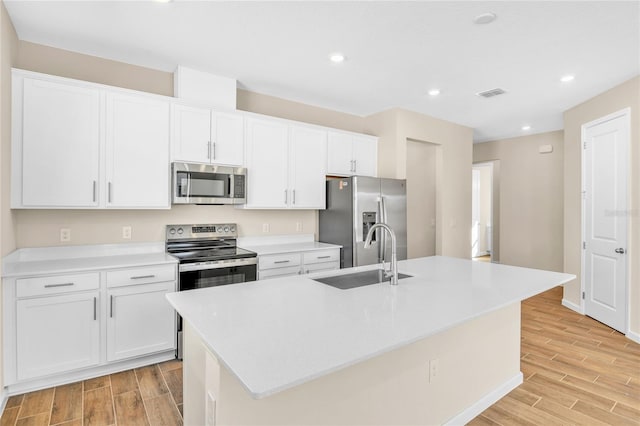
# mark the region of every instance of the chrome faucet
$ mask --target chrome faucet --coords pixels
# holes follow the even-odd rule
[[[391,252],[391,277],[390,285],[398,285],[397,257],[397,253],[396,238],[394,231],[387,225],[383,223],[375,223],[369,230],[366,237],[364,245],[365,249],[370,247],[373,234],[376,228],[381,228],[386,231],[390,234],[392,247]],[[383,264],[383,270],[384,268],[384,262]]]

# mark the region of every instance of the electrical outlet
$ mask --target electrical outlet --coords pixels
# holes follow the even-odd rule
[[[430,383],[434,382],[439,372],[439,361],[438,359],[434,359],[429,361],[429,381]]]
[[[296,221],[296,232],[302,232],[303,230],[303,226],[302,222],[298,221],[297,223]]]
[[[270,229],[270,227],[269,223],[263,223],[262,228],[262,232],[265,233],[269,233]]]
[[[61,228],[60,231],[60,242],[70,242],[71,240],[71,230],[68,228]]]
[[[132,231],[132,230],[131,226],[123,226],[122,229],[122,238],[125,239],[131,239]]]

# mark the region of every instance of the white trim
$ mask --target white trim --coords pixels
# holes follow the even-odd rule
[[[4,388],[0,388],[0,416],[3,412],[4,414],[4,410],[8,401],[8,396],[6,393]]]
[[[584,311],[583,306],[579,305],[576,304],[564,298],[562,300],[562,305],[568,308],[569,309],[574,311],[580,314],[584,315]]]
[[[586,289],[585,282],[585,254],[586,250],[582,248],[582,244],[586,241],[585,220],[585,199],[583,195],[585,191],[585,151],[584,147],[586,130],[590,128],[621,117],[626,118],[628,128],[627,155],[629,163],[627,167],[627,196],[625,208],[628,208],[632,200],[631,187],[631,176],[630,171],[632,170],[631,157],[631,108],[628,107],[583,124],[582,123],[581,130],[580,147],[581,157],[581,180],[580,184],[581,196],[580,204],[581,210],[581,238],[580,245],[581,249],[580,282],[580,295],[585,294]],[[631,323],[631,271],[632,263],[629,257],[627,261],[626,280],[626,327],[628,328]],[[586,307],[584,299],[581,296],[579,309],[573,309],[578,306],[564,299],[561,304],[586,316]],[[624,236],[628,254],[629,243],[632,230],[631,221],[627,218],[627,234]]]
[[[523,383],[523,373],[519,372],[518,374],[497,387],[462,412],[444,423],[446,425],[464,425],[469,422],[485,410],[494,404],[503,397]]]
[[[631,340],[635,342],[640,344],[640,333],[636,333],[629,330],[628,330],[626,334],[626,337]]]

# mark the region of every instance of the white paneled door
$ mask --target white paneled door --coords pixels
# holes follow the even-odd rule
[[[627,223],[628,219],[627,200],[627,191],[630,126],[629,111],[626,110],[583,125],[583,133],[584,165],[583,169],[584,201],[584,287],[585,313],[603,323],[621,332],[626,334],[627,320],[627,300],[628,296],[627,281]]]

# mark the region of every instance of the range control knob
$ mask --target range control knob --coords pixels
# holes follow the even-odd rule
[[[180,235],[182,235],[184,231],[183,232],[183,228],[178,228],[177,233]]]
[[[224,231],[222,227],[219,227],[218,229],[218,233],[223,233]]]
[[[227,234],[230,230],[231,229],[227,226],[226,227],[225,225],[224,230]]]
[[[235,226],[231,226],[230,228],[231,232],[235,232],[236,229]]]
[[[176,229],[174,228],[170,228],[169,230],[169,234],[171,235],[175,235],[176,231]]]

